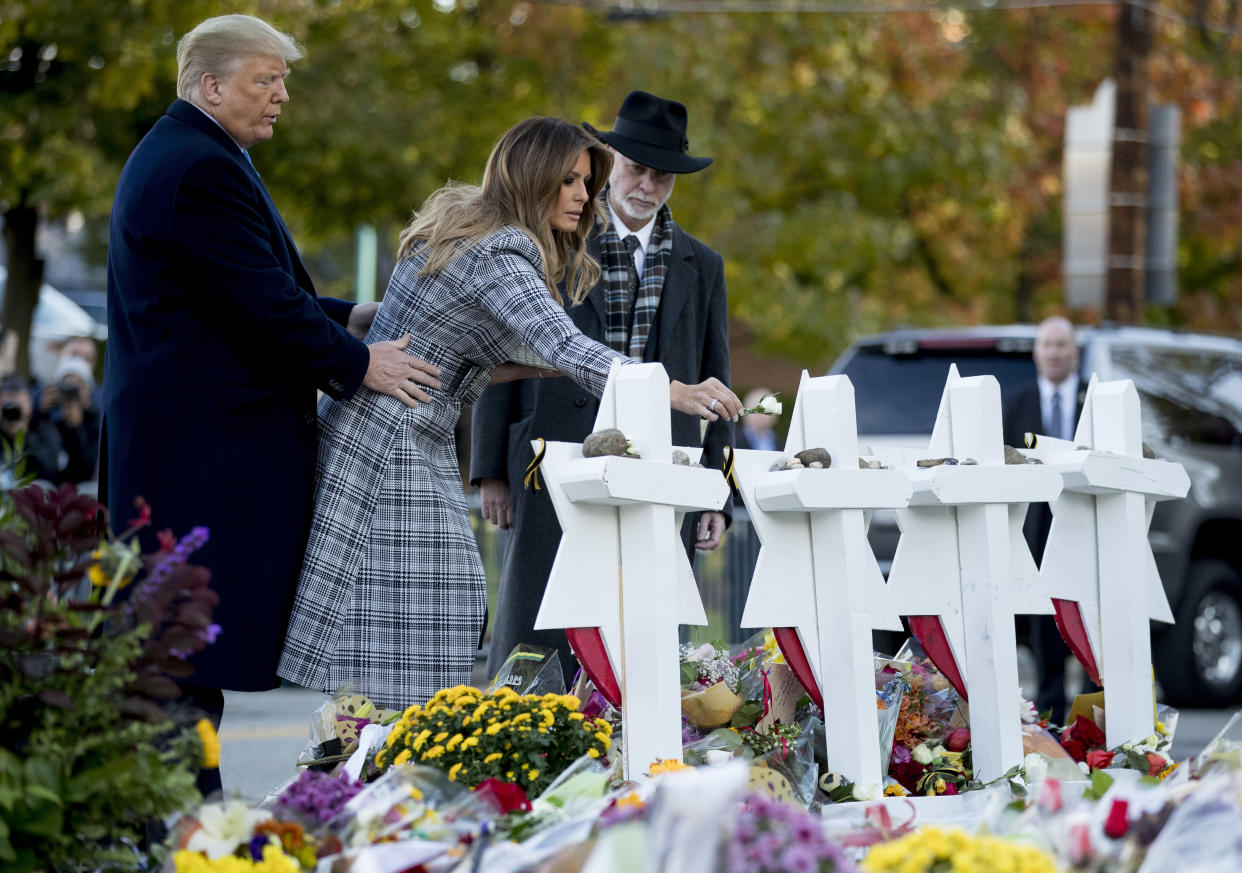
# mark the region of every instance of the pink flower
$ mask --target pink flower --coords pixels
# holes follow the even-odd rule
[[[1114,752],[1103,750],[1092,750],[1086,753],[1085,761],[1092,770],[1107,768],[1112,762],[1115,756]]]
[[[1112,839],[1119,839],[1127,833],[1128,827],[1127,815],[1128,809],[1128,801],[1116,797],[1112,803],[1104,827],[1105,834]]]

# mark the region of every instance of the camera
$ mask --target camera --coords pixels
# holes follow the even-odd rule
[[[62,382],[58,387],[61,399],[65,401],[79,401],[79,389],[77,385],[69,382]]]
[[[20,405],[14,402],[9,402],[0,407],[0,420],[8,422],[16,422],[21,420],[23,416],[22,409]]]

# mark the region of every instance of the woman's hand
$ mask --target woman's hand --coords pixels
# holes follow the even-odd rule
[[[670,382],[670,405],[675,410],[700,417],[710,422],[716,421],[722,417],[728,420],[736,421],[743,406],[738,397],[725,385],[717,379],[713,377],[695,385],[686,385],[678,381]]]

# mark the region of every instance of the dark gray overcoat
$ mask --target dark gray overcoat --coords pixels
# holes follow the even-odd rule
[[[533,627],[562,532],[546,490],[523,489],[523,473],[533,456],[530,441],[539,437],[552,441],[579,442],[591,433],[598,410],[598,399],[569,380],[558,378],[512,382],[488,388],[473,407],[470,476],[474,484],[487,477],[509,481],[513,511],[513,526],[506,546],[488,664],[489,676],[496,672],[515,644],[525,642],[560,649],[562,666],[569,675],[576,665],[563,631],[535,631]],[[660,362],[671,379],[692,385],[713,376],[728,385],[730,378],[727,301],[722,257],[674,224],[670,260],[656,320],[644,354],[644,362]],[[733,444],[733,423],[721,420],[710,424],[701,439],[699,418],[677,411],[671,412],[673,445],[704,446],[704,466],[721,468],[724,446]],[[571,319],[586,336],[603,340],[605,319],[603,287],[597,284],[583,303],[569,310]],[[691,543],[698,517],[688,515],[682,536]],[[595,236],[589,240],[592,256],[600,258]],[[726,515],[731,516],[731,503],[725,506]]]

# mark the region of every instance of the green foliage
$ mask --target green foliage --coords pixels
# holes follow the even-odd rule
[[[50,493],[34,486],[5,494],[0,509],[0,831],[0,863],[6,871],[136,868],[146,863],[135,847],[143,841],[147,821],[162,818],[198,800],[194,779],[204,751],[196,729],[175,723],[161,704],[179,693],[168,673],[185,674],[184,654],[204,645],[200,632],[214,602],[205,571],[160,555],[162,567],[143,580],[136,596],[124,604],[112,602],[117,591],[132,584],[142,565],[135,546],[107,541],[103,506],[67,486]]]

